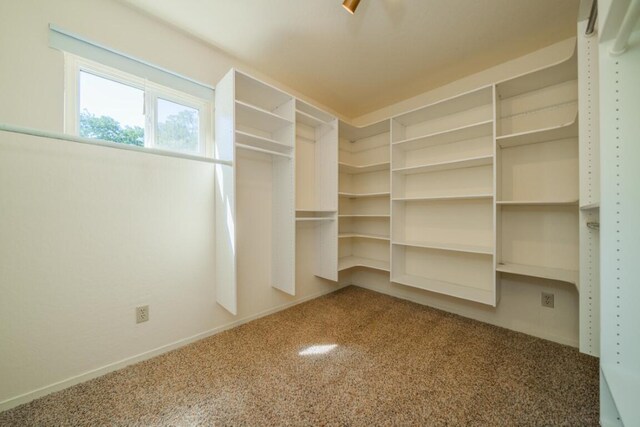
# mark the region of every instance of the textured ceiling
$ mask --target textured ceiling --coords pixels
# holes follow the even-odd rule
[[[362,0],[355,15],[348,14],[341,6],[340,0],[121,0],[214,45],[273,78],[349,117],[356,117],[558,41],[575,35],[579,0]]]

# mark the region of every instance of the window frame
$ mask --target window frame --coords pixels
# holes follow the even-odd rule
[[[65,52],[64,56],[65,66],[65,103],[64,132],[71,135],[79,136],[80,98],[80,73],[84,72],[138,89],[143,91],[145,124],[144,131],[144,148],[156,149],[172,153],[211,157],[213,152],[213,101],[201,98],[164,86],[155,83],[148,80],[78,56]],[[195,109],[199,112],[199,140],[198,151],[194,152],[179,151],[156,145],[158,100],[161,99]]]

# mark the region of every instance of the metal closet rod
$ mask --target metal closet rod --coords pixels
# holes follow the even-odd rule
[[[220,160],[208,157],[187,154],[167,151],[150,148],[146,148],[102,140],[85,138],[54,132],[44,131],[31,128],[9,125],[0,123],[0,131],[22,134],[62,141],[67,141],[90,145],[113,148],[121,150],[131,151],[168,157],[178,158],[203,162],[230,166],[234,165],[232,161]]]
[[[625,52],[628,46],[628,41],[633,30],[640,16],[640,0],[632,0],[626,12],[613,45],[610,50],[610,54],[613,56],[618,56]]]
[[[585,35],[589,36],[590,35],[594,32],[595,26],[597,19],[598,13],[597,0],[593,0],[591,9],[588,22],[586,29]]]

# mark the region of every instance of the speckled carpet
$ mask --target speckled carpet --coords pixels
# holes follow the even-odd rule
[[[281,425],[304,425],[369,426],[373,425],[472,426],[598,426],[598,360],[581,354],[575,349],[492,326],[355,287],[348,288],[209,338],[172,352],[42,398],[0,414],[0,426],[159,425],[245,425],[258,426]]]

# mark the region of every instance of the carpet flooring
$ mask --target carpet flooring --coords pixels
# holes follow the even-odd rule
[[[598,359],[581,354],[575,349],[358,288],[349,287],[342,290],[244,325],[152,359],[36,400],[0,414],[0,426],[163,425],[241,425],[246,426],[297,425],[369,426],[373,425],[470,426],[598,426]]]

